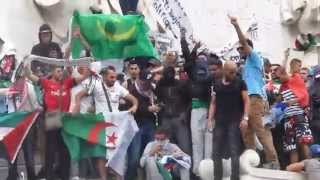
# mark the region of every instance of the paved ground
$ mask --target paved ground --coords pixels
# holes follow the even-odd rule
[[[0,180],[6,180],[6,179],[8,172],[8,165],[6,160],[0,158]],[[24,164],[23,154],[21,152],[18,157],[18,171],[20,175],[24,175],[25,176],[24,180],[27,180],[26,175],[27,175],[26,170]],[[39,155],[38,157],[37,155],[35,159],[36,163],[36,172],[38,172],[42,166],[40,163]],[[100,179],[95,179],[88,178],[84,179],[80,179],[83,180],[98,180]],[[113,178],[109,179],[112,180],[113,180]],[[141,179],[143,178],[139,178],[137,179]]]
[[[4,159],[0,159],[0,180],[6,180],[6,179],[8,172],[8,165],[6,160]],[[24,180],[27,180],[27,176],[26,178],[27,173],[24,165],[23,154],[20,154],[18,158],[18,171],[21,176],[25,176]],[[36,157],[36,172],[38,172],[42,166],[38,157]],[[98,180],[96,179],[92,179],[88,178],[84,180]],[[81,180],[83,180],[82,178]]]

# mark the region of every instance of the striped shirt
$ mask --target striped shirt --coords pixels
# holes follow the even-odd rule
[[[304,110],[301,107],[298,102],[290,106],[286,107],[284,111],[284,115],[285,117],[289,117],[297,115],[301,115],[304,114]],[[281,94],[284,101],[288,102],[289,101],[293,101],[291,100],[297,99],[297,98],[293,92],[289,89],[288,90],[282,91]]]

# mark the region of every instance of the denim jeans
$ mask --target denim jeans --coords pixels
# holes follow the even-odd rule
[[[139,161],[144,149],[149,142],[153,141],[154,138],[155,124],[152,120],[147,119],[140,122],[143,122],[139,124],[139,130],[136,134],[131,143],[127,151],[128,159],[127,166],[127,170],[125,176],[125,180],[133,180],[136,178],[137,174],[137,170],[139,166]]]
[[[218,123],[217,122],[213,132],[213,150],[214,172],[214,179],[217,180],[222,180],[223,178],[223,164],[222,159],[224,155],[226,148],[230,150],[229,151],[231,158],[231,176],[230,180],[239,180],[239,159],[241,152],[241,134],[239,126],[239,121],[235,121],[224,124]]]

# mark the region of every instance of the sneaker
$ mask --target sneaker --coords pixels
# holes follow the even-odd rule
[[[70,179],[71,180],[84,180],[84,178],[80,178],[79,176],[75,176]]]
[[[263,168],[274,170],[280,170],[280,166],[279,163],[275,162],[267,162],[269,163],[265,163],[262,165],[262,169]]]

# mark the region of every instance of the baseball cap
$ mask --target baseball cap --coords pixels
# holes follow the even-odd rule
[[[312,155],[312,157],[320,157],[320,145],[318,144],[314,144],[310,146],[310,150]]]
[[[42,25],[41,25],[39,29],[39,33],[48,33],[52,32],[51,29],[51,28],[48,24],[44,24]]]

